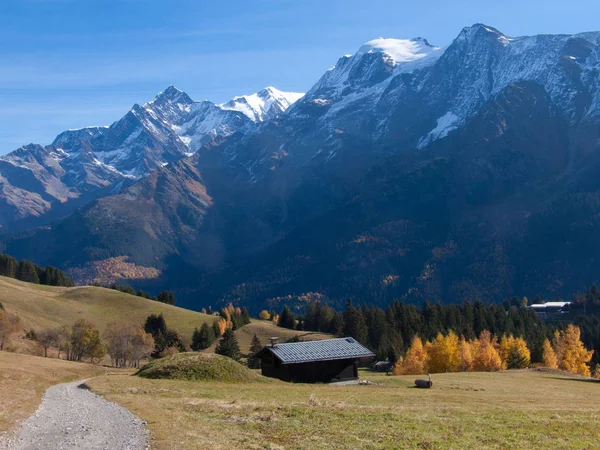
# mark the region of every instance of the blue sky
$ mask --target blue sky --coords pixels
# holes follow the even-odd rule
[[[570,33],[600,29],[600,3],[596,0],[505,0],[499,3],[480,0],[431,0],[424,2],[393,0],[226,0],[216,1],[194,0],[0,0],[0,155],[30,142],[48,144],[61,130],[91,125],[107,125],[118,119],[135,103],[144,103],[172,83],[195,98],[223,102],[236,95],[252,93],[268,85],[284,90],[305,91],[343,54],[352,53],[363,43],[377,37],[408,38],[422,36],[439,45],[449,44],[463,27],[479,22],[494,26],[509,35],[548,33]]]

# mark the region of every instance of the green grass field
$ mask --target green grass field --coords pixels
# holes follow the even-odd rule
[[[149,380],[128,376],[97,377],[88,383],[94,391],[122,404],[149,422],[155,449],[277,448],[337,449],[341,448],[476,449],[515,449],[519,448],[566,449],[591,449],[600,446],[600,383],[562,373],[527,370],[495,373],[458,373],[434,375],[434,388],[430,390],[413,389],[414,376],[390,377],[364,372],[362,377],[377,384],[364,386],[338,386],[290,384],[272,380],[268,383],[232,383]]]
[[[16,313],[21,317],[24,329],[39,329],[64,325],[71,325],[80,318],[91,320],[102,330],[112,321],[128,321],[143,323],[149,314],[163,314],[169,327],[175,329],[184,336],[190,338],[195,327],[208,320],[212,323],[213,317],[196,312],[168,305],[104,288],[90,287],[61,288],[24,283],[10,278],[0,277],[0,301],[8,311]]]

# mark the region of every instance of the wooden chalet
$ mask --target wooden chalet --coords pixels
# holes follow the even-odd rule
[[[256,356],[261,359],[262,375],[290,382],[315,383],[350,382],[358,380],[358,367],[360,359],[374,357],[374,354],[351,337],[336,339],[278,344],[275,339],[271,339],[271,344],[263,348]]]

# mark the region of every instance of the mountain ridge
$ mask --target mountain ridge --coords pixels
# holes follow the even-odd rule
[[[224,138],[236,132],[243,132],[264,121],[273,120],[285,111],[302,94],[282,92],[270,87],[259,92],[263,103],[259,105],[247,105],[246,111],[238,111],[235,105],[226,108],[208,101],[195,102],[184,92],[170,86],[145,105],[135,105],[119,120],[109,126],[80,128],[61,132],[48,147],[32,144],[0,157],[0,231],[45,224],[94,200],[117,192],[160,167],[190,155],[204,147],[218,144]]]
[[[287,297],[301,302],[312,296],[338,305],[351,296],[382,304],[396,297],[417,303],[429,299],[444,301],[473,300],[497,301],[512,295],[557,295],[573,292],[597,281],[593,250],[599,248],[595,211],[600,212],[600,186],[593,174],[600,165],[600,94],[597,87],[600,74],[600,33],[511,37],[481,23],[464,29],[450,45],[437,48],[424,39],[406,40],[375,39],[352,55],[343,57],[282,115],[226,137],[194,155],[155,170],[151,176],[123,189],[119,195],[101,199],[47,229],[2,239],[11,254],[27,256],[35,251],[46,263],[69,269],[114,258],[126,258],[132,264],[159,269],[159,280],[130,279],[136,285],[159,283],[182,290],[178,294],[191,308],[223,301],[239,301],[257,308]],[[543,248],[544,235],[558,241],[554,248]],[[545,225],[545,218],[552,218],[552,227]],[[173,112],[170,106],[159,113]]]

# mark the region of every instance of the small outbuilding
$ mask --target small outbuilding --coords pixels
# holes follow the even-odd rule
[[[256,355],[261,361],[262,375],[290,382],[311,383],[321,383],[350,382],[358,380],[358,366],[361,359],[366,358],[371,358],[375,356],[372,352],[351,337],[336,339],[278,344],[275,339],[271,339],[271,344],[265,347]]]

